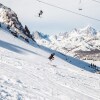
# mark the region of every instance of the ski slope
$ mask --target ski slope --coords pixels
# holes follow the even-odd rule
[[[89,67],[89,63],[84,62],[71,57],[67,55],[64,55],[55,51],[53,51],[41,45],[41,46],[34,44],[28,44],[28,43],[17,38],[13,36],[7,32],[0,29],[0,100],[100,100],[100,74],[95,73],[96,71],[92,68]],[[48,58],[51,52],[55,52],[56,53],[55,60],[53,61],[49,61]]]

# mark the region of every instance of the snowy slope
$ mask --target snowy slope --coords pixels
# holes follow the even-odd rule
[[[41,45],[41,46],[29,44],[26,42],[22,41],[19,39],[8,33],[7,32],[0,29],[0,100],[100,100],[100,74],[95,74],[96,70],[92,68],[89,68],[90,64],[73,58],[67,55],[64,55],[55,51],[53,51]],[[51,61],[48,60],[48,57],[52,51],[56,53],[55,60],[51,62]],[[99,64],[100,66],[100,61]]]
[[[40,44],[50,48],[54,50],[56,50],[65,54],[67,54],[80,59],[90,59],[99,60],[100,62],[100,32],[97,32],[95,29],[88,25],[88,26],[82,29],[74,29],[73,31],[64,33],[61,33],[57,35],[50,36],[49,40],[51,41],[47,41],[43,39],[37,40],[36,41]]]

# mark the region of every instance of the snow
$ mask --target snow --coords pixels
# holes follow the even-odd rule
[[[48,40],[49,36],[48,35],[44,35],[44,34],[37,31],[32,34],[33,38],[37,40],[40,39],[44,39]]]
[[[65,33],[61,33],[57,35],[55,35],[49,36],[49,40],[51,41],[49,41],[42,39],[36,39],[37,43],[40,43],[38,44],[43,45],[54,50],[61,52],[66,55],[69,55],[74,57],[74,56],[80,59],[83,59],[83,57],[87,58],[88,60],[90,56],[89,53],[90,55],[93,50],[95,52],[93,53],[92,53],[96,59],[97,60],[99,60],[100,62],[100,55],[99,57],[100,53],[100,32],[98,32],[93,28],[90,26],[86,26],[85,28],[79,29],[75,29],[70,32]],[[85,52],[86,52],[85,55],[79,53],[80,51]],[[98,53],[97,53],[98,57],[95,56],[95,54],[97,51],[95,50],[98,50]],[[88,55],[89,57],[85,56]],[[81,55],[80,57],[78,56]]]
[[[90,67],[89,66],[91,62],[86,62],[79,60],[67,55],[65,55],[56,51],[53,51],[46,47],[42,45],[30,44],[15,37],[9,33],[0,29],[0,100],[100,100],[100,74],[97,74],[95,69],[94,69]],[[47,60],[51,52],[56,52],[55,60],[51,61]],[[96,62],[98,63],[98,67],[100,67],[100,62]]]
[[[18,37],[23,37],[25,39],[29,39],[29,41],[32,40],[28,37],[30,36],[25,35],[28,33],[26,31],[18,19],[17,15],[14,11],[0,3],[0,27],[6,30],[7,31],[11,32],[12,34]]]

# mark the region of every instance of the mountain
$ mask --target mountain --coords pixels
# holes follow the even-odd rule
[[[97,34],[97,32],[94,28],[89,25],[84,28],[82,29],[79,29],[79,34],[83,34],[86,35],[84,34],[92,36]]]
[[[49,36],[50,35],[45,35],[42,33],[37,31],[33,33],[32,36],[35,40],[44,39],[48,40]]]
[[[74,29],[73,31],[64,33],[59,33],[61,34],[51,36],[49,37],[50,41],[45,41],[45,42],[42,40],[38,41],[38,43],[45,46],[50,48],[54,50],[56,50],[65,54],[68,54],[74,57],[81,59],[87,59],[100,60],[100,56],[99,58],[100,54],[100,33],[98,32],[93,28],[89,26],[86,27],[82,29]]]
[[[5,30],[8,31],[13,35],[17,37],[21,37],[20,38],[27,41],[28,42],[31,40],[35,41],[34,40],[31,35],[29,31],[28,30],[27,26],[24,27],[26,28],[23,27],[21,23],[18,19],[18,17],[16,13],[14,11],[0,3],[0,27]]]
[[[93,62],[96,66],[96,67],[91,64],[92,62],[87,62],[82,61],[74,58],[68,55],[65,55],[60,52],[54,51],[56,50],[51,50],[48,48],[42,45],[31,44],[14,37],[14,36],[7,31],[1,30],[0,28],[0,100],[100,100],[100,74],[96,74],[100,68],[100,62],[96,62],[96,61]],[[53,61],[49,61],[48,57],[49,57],[52,52],[55,52],[54,60]]]

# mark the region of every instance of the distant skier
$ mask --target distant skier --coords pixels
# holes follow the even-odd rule
[[[52,60],[50,61],[54,60],[54,57],[55,53],[52,53],[49,58],[49,60]]]
[[[44,11],[40,10],[39,14],[39,18],[43,13],[43,12]]]

